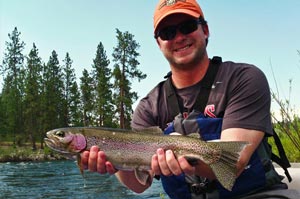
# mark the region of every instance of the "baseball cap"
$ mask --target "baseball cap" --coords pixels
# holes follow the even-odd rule
[[[159,24],[166,16],[177,13],[181,13],[193,16],[193,17],[198,18],[201,16],[204,18],[204,15],[199,5],[196,0],[159,0],[159,2],[156,7],[154,13],[154,33]]]

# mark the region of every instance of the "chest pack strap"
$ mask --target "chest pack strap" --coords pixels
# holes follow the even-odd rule
[[[193,108],[203,113],[207,103],[210,91],[214,81],[215,77],[222,62],[222,58],[220,57],[214,56],[210,62],[209,66],[205,75],[201,81],[201,91],[198,96],[194,105]],[[166,83],[166,88],[165,86],[167,97],[168,110],[171,117],[173,118],[180,113],[183,113],[184,109],[183,104],[178,100],[175,88],[172,82],[171,77],[172,73],[168,73]]]
[[[284,169],[286,177],[287,177],[289,182],[293,181],[292,180],[292,177],[291,177],[287,168],[290,168],[291,166],[281,142],[280,139],[274,129],[273,130],[273,136],[275,143],[276,146],[278,150],[279,156],[275,155],[272,151],[271,158],[271,160],[275,162]]]

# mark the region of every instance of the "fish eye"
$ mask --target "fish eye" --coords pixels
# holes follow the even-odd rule
[[[60,137],[65,137],[65,132],[63,131],[57,131],[55,134]]]

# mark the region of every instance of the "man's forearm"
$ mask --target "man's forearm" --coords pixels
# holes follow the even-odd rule
[[[145,191],[152,183],[152,178],[149,178],[146,185],[143,185],[137,180],[135,176],[134,171],[124,171],[120,170],[115,174],[119,181],[133,191],[137,193],[141,193]]]

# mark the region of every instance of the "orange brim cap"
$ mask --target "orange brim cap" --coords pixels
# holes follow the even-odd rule
[[[193,17],[198,18],[201,16],[204,18],[203,12],[202,11],[199,5],[196,0],[160,0],[156,7],[154,14],[154,32],[156,32],[156,29],[161,21],[167,16],[173,14],[177,13],[181,13],[193,16]]]

